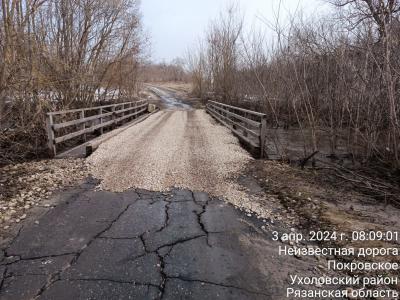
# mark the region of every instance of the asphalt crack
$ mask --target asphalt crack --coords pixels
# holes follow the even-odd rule
[[[159,270],[162,279],[159,288],[160,292],[159,297],[159,299],[162,299],[164,295],[165,291],[165,286],[167,278],[167,275],[164,270],[165,266],[164,257],[157,252],[158,257],[160,261],[160,272]]]
[[[52,255],[40,256],[22,257],[18,255],[15,255],[5,256],[5,258],[10,259],[12,259],[16,257],[17,259],[12,261],[8,263],[3,263],[0,265],[11,265],[17,263],[21,261],[28,261],[44,259],[54,258],[71,255],[76,255],[79,253],[77,252],[68,252],[66,253],[56,254]]]
[[[134,204],[135,203],[131,203],[131,204],[126,205],[126,207],[119,213],[117,217],[112,220],[111,221],[108,226],[107,226],[102,230],[92,237],[77,253],[75,257],[71,262],[71,266],[72,265],[79,259],[79,257],[87,247],[89,247],[91,243],[93,243],[96,239],[100,238],[102,234],[109,230],[122,216],[129,208],[130,206]]]
[[[198,223],[201,228],[201,230],[205,233],[207,246],[212,247],[212,246],[209,242],[209,233],[206,228],[205,225],[202,220],[202,216],[206,211],[207,205],[208,207],[209,200],[208,200],[204,203],[201,204],[195,200],[195,197],[193,191],[192,193],[192,197],[193,201],[196,205],[200,206],[202,210],[201,211],[200,213],[196,211],[195,212],[197,216]]]
[[[83,196],[83,197],[87,197],[85,194],[88,190],[80,187],[76,191],[66,197],[68,198],[61,203],[60,203],[47,207],[43,206],[39,206],[39,207],[46,208],[48,210],[40,217],[42,218],[46,216],[48,214],[56,207],[60,205],[64,205],[67,206],[73,203]],[[18,239],[24,227],[25,226],[21,224],[21,225],[16,234],[3,250],[4,254],[4,258],[3,258],[2,262],[4,261],[6,257],[15,256],[19,256],[21,261],[22,260],[20,256],[18,255],[8,254],[8,250],[13,243]],[[28,258],[23,258],[26,259],[30,259],[30,257]],[[60,256],[64,255],[66,254],[62,254]],[[31,258],[34,259],[36,258]]]
[[[49,278],[48,282],[42,287],[35,297],[35,299],[39,298],[42,294],[52,286],[55,282],[59,281],[63,272],[64,272],[77,262],[77,261],[86,248],[104,233],[110,229],[121,217],[129,208],[130,206],[134,204],[135,203],[130,203],[132,204],[127,204],[125,208],[117,215],[117,217],[112,220],[111,221],[108,226],[107,226],[102,230],[92,237],[79,251],[75,253],[74,257],[71,260],[67,267],[57,272],[50,275]]]
[[[4,284],[4,282],[6,278],[7,271],[7,267],[5,267],[2,274],[2,278],[0,282],[0,290],[1,292]]]
[[[212,280],[224,282],[218,282],[175,276],[180,274],[170,274],[168,269],[176,264],[181,264],[177,260],[182,250],[187,248],[174,247],[202,237],[201,244],[204,250],[206,245],[211,248],[217,246],[211,244],[209,239],[214,232],[208,232],[208,214],[204,215],[210,209],[213,198],[203,197],[196,198],[194,193],[185,191],[174,194],[168,193],[158,194],[143,191],[139,192],[135,190],[135,199],[127,199],[121,193],[121,204],[113,214],[113,218],[107,217],[100,228],[92,234],[85,237],[87,241],[82,247],[71,252],[51,255],[22,257],[18,255],[9,255],[7,247],[4,251],[4,258],[0,265],[4,268],[0,286],[0,292],[4,287],[4,283],[8,283],[10,277],[15,277],[17,282],[22,277],[28,275],[47,276],[40,279],[42,287],[34,292],[34,299],[38,299],[57,282],[62,281],[100,281],[124,284],[131,284],[146,287],[148,292],[155,292],[158,300],[165,298],[169,280],[174,279],[189,282],[195,282],[239,290],[254,295],[268,296],[267,294],[231,284],[224,279],[218,277]],[[135,240],[141,242],[140,251],[127,252],[125,260],[130,262],[138,260],[138,264],[142,263],[140,259],[150,254],[152,261],[151,269],[157,281],[137,282],[130,278],[123,277],[118,279],[108,278],[107,274],[96,274],[101,278],[90,278],[95,276],[88,274],[88,278],[65,278],[64,273],[78,263],[80,256],[96,241],[96,240]],[[114,237],[110,230],[126,214],[124,218],[130,213],[129,209],[139,200],[146,200],[147,204],[152,205],[157,202],[162,201],[157,207],[156,212],[160,214],[157,225],[149,229],[144,228],[145,232],[139,231],[140,235],[132,237]],[[49,269],[40,274],[41,270],[31,269],[24,273],[11,274],[9,266],[22,261],[29,261],[54,258],[63,256],[70,256],[63,260],[63,266],[57,267],[57,270]],[[77,200],[86,201],[95,201],[96,193],[90,194],[80,192],[70,196],[67,205]],[[155,233],[161,233],[161,239],[153,245],[153,241]],[[188,231],[178,232],[184,226],[191,226]],[[144,210],[149,206],[144,205]],[[141,210],[135,213],[141,214]],[[21,226],[18,237],[22,230]],[[190,216],[190,220],[185,219]],[[131,226],[128,221],[127,226]],[[202,276],[207,279],[207,275]],[[147,281],[147,279],[137,279]]]
[[[147,249],[144,236],[146,233],[144,233],[139,236],[139,237],[143,245],[145,251],[148,255],[149,254],[153,252]]]
[[[165,285],[168,278],[167,274],[165,272],[165,265],[166,267],[165,259],[170,253],[172,250],[174,246],[190,241],[197,238],[203,237],[206,235],[201,235],[185,239],[181,239],[172,243],[165,244],[160,246],[156,249],[153,251],[148,250],[146,247],[145,239],[143,233],[140,237],[140,239],[144,247],[145,252],[146,253],[140,256],[144,256],[150,254],[156,254],[158,257],[160,263],[159,264],[159,272],[161,276],[161,284],[157,287],[160,291],[159,295],[159,299],[162,299],[164,295],[165,289]],[[161,249],[165,247],[170,247],[167,252],[163,256],[160,252],[160,248]]]
[[[170,219],[169,211],[171,202],[165,201],[166,203],[165,208],[164,206],[165,212],[165,217],[164,226],[163,226],[156,231],[155,232],[157,233],[162,231],[169,225]]]

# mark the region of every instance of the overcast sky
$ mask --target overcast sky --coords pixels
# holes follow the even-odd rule
[[[151,38],[151,51],[153,60],[159,62],[164,60],[167,62],[175,58],[184,56],[187,50],[199,40],[203,35],[211,20],[215,20],[221,11],[227,7],[233,2],[238,4],[243,15],[248,28],[266,26],[260,21],[260,17],[270,20],[274,20],[274,15],[278,10],[278,6],[279,0],[169,0],[141,0],[142,12],[145,29],[149,34]],[[282,0],[283,7],[280,14],[287,14],[295,12],[299,7],[303,10],[304,14],[313,15],[326,9],[323,0]]]

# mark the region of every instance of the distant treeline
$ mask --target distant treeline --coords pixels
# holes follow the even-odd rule
[[[182,58],[177,58],[168,63],[164,62],[160,63],[149,63],[145,64],[142,68],[142,77],[145,82],[190,82],[190,77],[185,67],[185,62]]]

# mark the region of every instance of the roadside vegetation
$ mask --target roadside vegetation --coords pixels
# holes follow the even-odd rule
[[[248,165],[249,178],[257,179],[270,203],[255,200],[266,207],[279,207],[273,200],[278,200],[283,207],[282,219],[305,233],[311,230],[324,230],[349,234],[359,231],[390,231],[399,228],[398,209],[400,205],[399,175],[400,171],[400,2],[387,0],[333,0],[328,3],[331,9],[328,14],[307,19],[300,13],[294,14],[288,22],[278,19],[283,7],[279,7],[274,21],[263,19],[265,31],[272,30],[276,34],[274,40],[266,39],[265,32],[248,32],[238,9],[233,6],[217,20],[211,24],[204,38],[195,49],[191,50],[187,57],[193,85],[193,93],[204,99],[211,99],[265,113],[268,117],[267,151],[271,158],[279,158],[285,162],[257,160]],[[320,241],[318,247],[389,248],[397,246],[397,241],[330,242]],[[371,261],[385,260],[398,263],[398,256],[388,257],[366,257],[360,260]],[[326,272],[328,258],[322,258],[319,267]],[[332,258],[339,261],[358,260],[338,255]],[[305,170],[288,166],[287,161],[302,166]],[[360,276],[373,274],[366,272],[360,272]],[[389,287],[398,291],[399,285]]]
[[[265,39],[264,32],[246,32],[240,13],[233,7],[211,24],[204,38],[196,49],[191,50],[187,58],[194,87],[193,92],[203,98],[215,98],[220,101],[267,113],[271,131],[268,139],[273,140],[281,158],[292,159],[283,144],[285,135],[289,130],[296,130],[303,159],[315,153],[321,152],[338,162],[345,159],[359,166],[373,165],[385,174],[398,175],[400,166],[400,27],[400,2],[388,0],[330,0],[330,14],[306,19],[298,12],[287,23],[279,19],[281,7],[277,7],[276,20],[264,20],[266,30],[272,30],[276,33],[274,41]],[[362,184],[362,177],[356,179]]]
[[[139,66],[146,49],[147,41],[142,31],[141,19],[138,0],[119,0],[115,1],[99,0],[80,1],[76,0],[43,0],[39,1],[3,0],[0,8],[0,165],[18,161],[46,156],[45,112],[52,110],[60,110],[97,105],[101,103],[131,100],[137,94],[140,82]]]

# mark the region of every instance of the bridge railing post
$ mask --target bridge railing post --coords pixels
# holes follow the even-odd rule
[[[83,119],[85,118],[85,111],[83,110],[81,110],[79,114],[80,114],[80,118]],[[85,130],[86,128],[86,122],[83,122],[81,126],[81,130]],[[87,140],[87,136],[86,134],[87,133],[83,134],[83,141],[86,142]]]
[[[101,106],[98,111],[98,114],[101,116],[102,116],[103,112],[103,108]],[[104,131],[103,127],[101,127],[100,130],[100,135],[102,135]],[[103,118],[101,117],[99,119],[99,123],[102,124],[103,122]]]
[[[49,154],[53,157],[57,156],[56,155],[56,151],[55,140],[54,142],[55,136],[53,126],[53,115],[49,114],[47,114],[46,119],[46,129],[48,137],[48,142]]]
[[[116,126],[116,108],[115,110],[116,105],[113,105],[111,109],[112,113],[112,122],[113,120],[112,125],[113,130]]]
[[[260,136],[260,158],[264,158],[265,156],[265,146],[267,130],[267,120],[265,114],[261,119]]]

